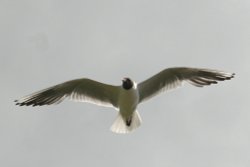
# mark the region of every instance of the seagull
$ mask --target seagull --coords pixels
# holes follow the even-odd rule
[[[165,69],[144,81],[138,84],[129,78],[126,77],[122,79],[122,85],[116,86],[103,83],[86,78],[72,80],[47,88],[24,97],[18,100],[15,100],[16,105],[23,106],[41,106],[45,105],[58,104],[67,98],[74,101],[81,102],[87,102],[108,107],[112,107],[119,111],[118,115],[110,129],[112,132],[116,133],[125,134],[133,131],[141,125],[141,118],[137,110],[138,105],[143,102],[162,92],[176,88],[182,85],[183,82],[187,82],[197,87],[201,87],[217,83],[219,81],[229,80],[234,77],[235,73],[229,73],[217,70],[200,68],[178,67],[170,68]]]

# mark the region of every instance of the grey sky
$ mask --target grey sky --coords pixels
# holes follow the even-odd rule
[[[69,1],[47,0],[26,0],[16,1],[0,0],[0,68],[1,81],[0,140],[0,166],[11,167],[48,167],[113,166],[124,167],[133,166],[156,167],[250,167],[250,108],[249,104],[250,94],[250,66],[250,0],[156,0],[152,1],[134,0],[98,0],[77,0]],[[187,84],[177,90],[162,94],[139,106],[139,111],[143,121],[142,126],[133,133],[128,135],[121,135],[113,134],[109,129],[117,114],[115,110],[84,103],[77,103],[66,101],[57,106],[35,107],[19,107],[14,105],[13,100],[38,90],[75,78],[86,77],[112,84],[119,85],[123,77],[128,76],[138,82],[148,78],[166,67],[181,66],[201,67],[218,69],[236,73],[235,79],[202,89],[193,87]]]

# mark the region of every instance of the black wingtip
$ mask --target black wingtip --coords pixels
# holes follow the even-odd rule
[[[18,100],[14,100],[15,105],[19,105],[21,103],[18,103]]]
[[[19,106],[23,106],[27,104],[23,103],[18,103],[18,102],[17,100],[15,105]]]
[[[20,106],[24,105],[23,104],[19,102],[17,101],[19,100],[14,100],[15,105]]]
[[[235,77],[235,75],[237,74],[233,73],[230,75],[232,76],[226,77],[226,80],[229,80]]]

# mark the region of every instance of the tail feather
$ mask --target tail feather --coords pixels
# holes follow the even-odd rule
[[[112,132],[117,133],[124,134],[129,133],[136,129],[137,128],[141,125],[141,118],[138,112],[136,111],[134,111],[132,116],[131,123],[129,126],[127,125],[125,120],[122,117],[120,113],[118,115],[116,119],[110,129]]]

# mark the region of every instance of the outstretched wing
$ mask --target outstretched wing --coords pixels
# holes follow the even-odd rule
[[[78,79],[65,82],[51,87],[32,94],[24,97],[19,100],[15,100],[16,104],[17,105],[24,106],[24,105],[28,106],[32,105],[33,106],[40,106],[44,105],[57,104],[61,102],[66,98],[68,97],[72,100],[76,101],[93,103],[99,105],[111,107],[117,107],[117,101],[119,90],[119,86],[114,86],[101,83],[93,80],[87,79],[83,78],[85,79]]]
[[[234,73],[228,73],[220,71],[208,69],[188,68],[184,67],[181,67],[177,68],[169,68],[162,71],[148,79],[142,82],[137,85],[139,91],[140,99],[139,101],[141,102],[165,90],[167,90],[175,88],[179,86],[180,86],[183,81],[186,81],[193,85],[198,87],[202,87],[208,85],[217,83],[217,81],[221,81],[228,80],[234,77]]]

